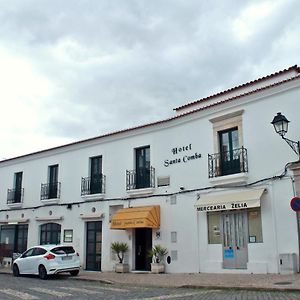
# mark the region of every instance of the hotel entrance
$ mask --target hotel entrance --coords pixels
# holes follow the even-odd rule
[[[135,270],[144,271],[150,271],[151,267],[151,257],[148,257],[148,253],[152,248],[152,229],[150,228],[139,228],[135,229]]]

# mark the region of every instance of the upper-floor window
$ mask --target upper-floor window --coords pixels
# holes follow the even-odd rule
[[[49,199],[55,199],[60,197],[60,182],[58,182],[58,172],[59,166],[57,163],[56,165],[52,165],[48,167],[48,181],[46,184],[42,184],[41,187],[41,198],[42,200]]]
[[[145,188],[150,186],[150,146],[146,146],[148,147],[139,148],[135,149],[136,163],[136,188]]]
[[[243,145],[243,133],[242,118],[243,110],[211,119],[210,121],[213,125],[213,137],[214,145],[213,143],[215,154],[208,154],[208,160],[209,178],[239,173],[243,173],[248,171],[247,150]]]
[[[241,172],[240,167],[240,161],[241,161],[239,145],[239,139],[238,128],[234,127],[224,131],[219,131],[220,155],[220,164],[221,174],[224,175],[239,173]]]
[[[7,202],[9,204],[17,203],[21,203],[22,202],[23,194],[22,182],[23,178],[23,172],[18,172],[14,174],[14,180],[13,189],[8,189],[8,193]]]
[[[98,157],[94,157],[90,158],[90,176],[91,180],[90,185],[90,193],[93,194],[101,193],[102,191],[102,156],[96,156]]]
[[[102,156],[94,156],[96,157],[91,157],[89,160],[89,167],[90,165],[89,173],[89,177],[83,177],[81,183],[81,195],[101,194],[105,193],[105,175],[103,175],[102,170]]]
[[[155,169],[151,166],[150,157],[150,146],[146,146],[144,147],[137,148],[133,151],[135,151],[135,170],[126,170],[126,179],[127,187],[126,185],[127,190],[139,189],[144,188],[154,187],[155,183]]]

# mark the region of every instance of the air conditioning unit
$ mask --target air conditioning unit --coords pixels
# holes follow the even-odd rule
[[[297,273],[298,269],[297,257],[296,253],[286,253],[284,254],[279,254],[279,273],[282,274],[293,274]]]

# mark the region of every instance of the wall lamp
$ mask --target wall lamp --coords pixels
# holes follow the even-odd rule
[[[298,156],[298,160],[300,161],[300,142],[291,140],[285,137],[285,135],[288,131],[288,123],[290,122],[285,116],[280,113],[282,112],[278,112],[276,116],[273,119],[271,123],[273,125],[276,132],[277,133],[281,136]]]

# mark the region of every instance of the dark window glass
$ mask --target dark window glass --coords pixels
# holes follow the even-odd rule
[[[150,146],[145,147],[136,149],[136,187],[139,188],[145,188],[150,187]]]
[[[41,245],[46,244],[59,244],[60,242],[61,230],[61,226],[60,224],[52,223],[49,223],[41,225],[40,236],[40,243]]]

